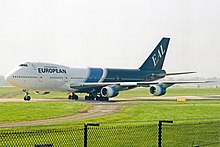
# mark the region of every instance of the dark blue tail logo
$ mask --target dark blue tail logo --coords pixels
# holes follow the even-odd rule
[[[152,56],[152,58],[154,66],[155,68],[157,66],[160,60],[166,52],[166,50],[164,50],[162,45],[160,45],[160,49],[158,49],[156,53]]]
[[[161,40],[155,48],[150,55],[139,69],[142,70],[161,70],[163,66],[164,61],[167,51],[170,38],[162,38]]]

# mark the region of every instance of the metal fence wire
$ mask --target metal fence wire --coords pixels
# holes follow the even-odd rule
[[[117,125],[113,126],[107,126],[93,127],[89,127],[88,130],[88,146],[91,147],[95,146],[98,147],[108,146],[109,147],[123,146],[132,147],[136,146],[140,147],[153,146],[157,146],[157,124],[150,125],[142,124],[135,124]]]
[[[161,128],[158,122],[143,122],[121,123],[88,124],[77,126],[63,126],[64,129],[46,129],[30,131],[18,131],[0,130],[0,147],[22,146],[27,147],[55,147],[59,146],[64,147],[72,146],[79,147],[87,146],[90,147],[116,147],[114,146],[140,147],[144,146],[151,147],[164,146],[162,147],[176,146],[180,147],[191,146],[197,146],[214,147],[220,146],[220,121],[206,122],[208,121],[199,122],[191,121],[187,122],[175,121],[171,124],[162,122]]]
[[[163,146],[178,146],[183,147],[187,146],[200,147],[219,147],[220,145],[220,121],[216,121],[214,122],[203,122],[197,123],[199,122],[187,123],[165,124],[163,125],[162,134],[162,142]]]
[[[83,140],[84,136],[83,131],[83,127],[78,127],[80,128],[75,128],[50,130],[46,130],[38,131],[40,130],[32,131],[23,131],[25,132],[17,131],[4,131],[0,133],[0,146],[3,147],[19,146],[20,147],[55,147],[60,146],[64,147],[65,146],[69,146],[73,147],[74,146],[78,147],[79,146],[83,146]]]

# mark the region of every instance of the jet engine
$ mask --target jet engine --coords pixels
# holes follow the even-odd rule
[[[108,86],[104,87],[101,89],[101,96],[104,97],[114,97],[118,95],[119,93],[118,89],[114,88],[116,87],[111,87]]]
[[[160,96],[165,94],[166,92],[166,88],[160,85],[155,85],[157,86],[151,86],[149,90],[150,90],[150,94],[154,95],[155,96]]]
[[[35,91],[35,94],[41,95],[45,95],[51,93],[47,91]]]

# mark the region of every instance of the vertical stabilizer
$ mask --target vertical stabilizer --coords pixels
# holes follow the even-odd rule
[[[167,51],[170,38],[162,38],[158,45],[156,47],[150,55],[139,69],[142,70],[161,70],[163,66],[164,61]]]

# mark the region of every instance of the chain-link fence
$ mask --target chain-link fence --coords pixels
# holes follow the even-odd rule
[[[6,131],[0,132],[0,146],[3,147],[19,146],[24,147],[22,146],[29,147],[46,147],[65,146],[74,146],[78,147],[83,146],[83,142],[84,136],[83,131],[83,127],[75,127],[77,128],[59,129],[47,130],[38,131],[40,130],[32,131]]]
[[[148,124],[140,123],[132,124],[134,123],[130,124],[122,124],[106,125],[101,125],[98,127],[88,127],[88,146],[92,146],[101,147],[106,146],[110,147],[121,146],[136,146],[140,147],[153,146],[157,146],[157,132],[158,132],[157,128],[157,124]]]
[[[31,131],[8,131],[0,130],[0,146],[6,147],[13,146],[44,147],[71,146],[81,147],[85,146],[92,147],[101,147],[105,146],[109,147],[122,146],[138,146],[136,147],[149,146],[155,147],[158,146],[201,146],[220,146],[220,121],[205,122],[185,121],[183,122],[179,121],[175,121],[172,124],[165,121],[161,121],[159,122],[143,122],[121,123],[88,124],[73,127],[67,126],[62,126],[63,129],[46,129]]]
[[[202,122],[191,122],[183,123],[165,124],[163,125],[162,140],[162,144],[168,146],[170,145],[175,146],[193,146],[198,147],[196,146],[203,147],[215,147],[220,146],[220,121],[208,122],[204,122],[206,121]]]

